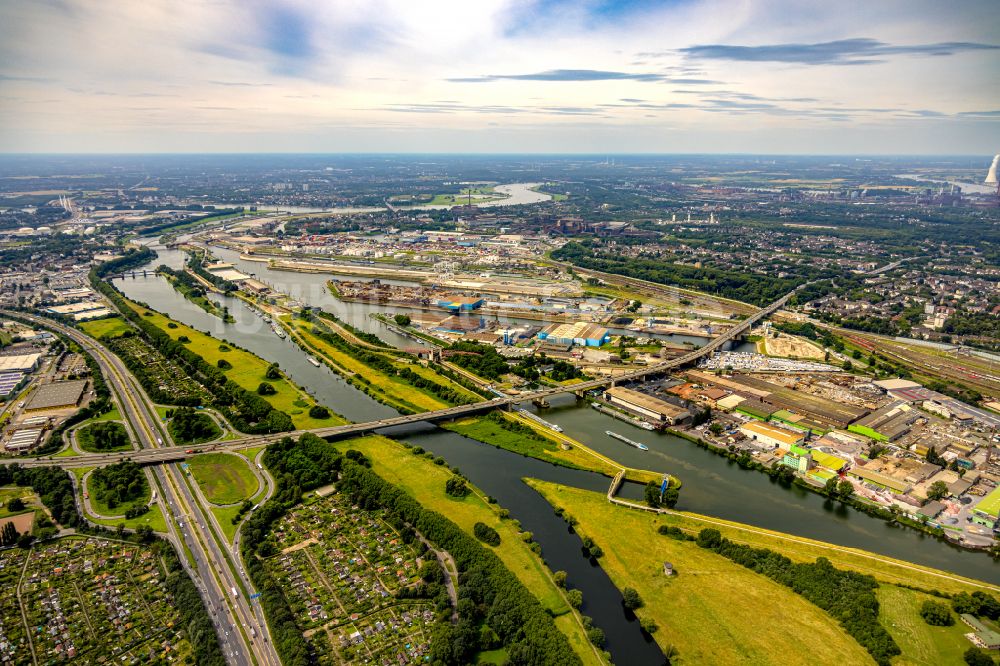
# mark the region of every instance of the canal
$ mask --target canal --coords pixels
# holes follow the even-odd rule
[[[794,486],[781,486],[762,473],[743,470],[726,459],[669,434],[653,433],[601,414],[569,395],[554,400],[551,407],[542,411],[545,419],[563,426],[566,434],[626,465],[676,474],[684,483],[678,508],[790,534],[863,549],[994,583],[1000,582],[1000,565],[986,555],[962,550],[913,530],[896,527]],[[539,542],[551,570],[566,570],[572,584],[584,593],[583,613],[592,617],[608,636],[607,648],[617,663],[660,665],[664,656],[621,605],[621,597],[602,570],[583,555],[581,541],[539,495],[520,481],[532,477],[603,492],[609,481],[600,475],[563,468],[498,449],[428,425],[417,425],[384,433],[442,455],[485,492],[497,498]],[[295,343],[277,338],[260,317],[238,299],[224,299],[236,321],[228,324],[206,313],[176,293],[164,279],[157,277],[119,279],[115,283],[126,295],[191,326],[226,339],[278,364],[289,376],[321,402],[352,421],[368,421],[395,413],[352,387],[325,367],[314,367]],[[269,271],[266,266],[217,250],[217,255],[271,283],[307,305],[320,306],[361,329],[375,332],[392,344],[413,345],[410,340],[396,336],[368,316],[372,306],[337,301],[324,286],[328,275]],[[164,263],[178,267],[183,263],[184,253],[156,248],[160,255],[150,266]],[[649,445],[649,452],[637,450],[607,436],[608,429]],[[624,495],[639,498],[642,487],[626,483]]]

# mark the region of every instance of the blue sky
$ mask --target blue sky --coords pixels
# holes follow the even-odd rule
[[[482,0],[458,2],[273,0],[116,0],[0,0],[0,152],[121,152],[288,151],[553,152],[992,153],[1000,149],[1000,3],[995,0],[941,1],[669,0]]]

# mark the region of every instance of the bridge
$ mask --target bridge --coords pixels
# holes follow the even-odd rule
[[[106,275],[103,279],[109,281],[116,279],[123,279],[126,277],[130,276],[134,279],[139,276],[144,277],[155,275],[155,271],[144,269],[138,269],[134,270],[119,273]]]
[[[530,392],[432,411],[371,421],[264,435],[249,436],[213,444],[193,445],[183,450],[179,447],[140,450],[128,452],[59,458],[40,458],[17,460],[25,467],[48,466],[58,465],[65,468],[102,466],[129,459],[139,463],[154,464],[181,460],[197,452],[234,449],[271,444],[285,437],[296,438],[307,431],[326,439],[341,439],[369,434],[380,430],[417,423],[444,421],[531,401],[539,401],[559,394],[585,392],[664,373],[689,365],[714,352],[727,343],[747,332],[752,326],[784,306],[804,284],[781,298],[755,313],[705,345],[681,356],[610,378],[601,378],[566,386],[551,387]],[[75,338],[84,338],[89,346],[100,347],[99,343],[83,336],[80,332],[36,317],[30,317],[39,323],[43,323]]]

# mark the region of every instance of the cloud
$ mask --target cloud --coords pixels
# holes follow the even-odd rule
[[[893,45],[870,38],[856,38],[809,44],[799,44],[793,43],[756,46],[743,46],[716,44],[698,45],[682,48],[678,51],[691,59],[740,61],[747,62],[778,62],[807,65],[864,65],[885,62],[886,57],[895,55],[948,56],[961,52],[992,50],[1000,49],[1000,45],[971,42],[947,42],[911,45]]]
[[[450,78],[445,80],[450,82],[469,83],[491,82],[505,80],[559,82],[579,82],[621,80],[631,80],[645,82],[656,82],[669,80],[666,75],[653,73],[635,73],[616,71],[581,69],[555,69],[535,73],[521,74],[494,74],[471,77]]]

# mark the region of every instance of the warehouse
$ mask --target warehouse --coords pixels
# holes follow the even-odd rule
[[[921,418],[921,413],[901,401],[897,401],[874,412],[847,427],[849,431],[858,433],[879,441],[895,441],[910,431],[911,425]]]
[[[691,417],[690,411],[635,390],[619,387],[610,387],[604,394],[605,399],[609,402],[641,417],[662,424],[673,425]]]
[[[21,451],[28,450],[36,446],[41,438],[43,430],[39,428],[34,428],[30,429],[22,429],[12,432],[5,445],[5,449],[9,451]]]
[[[37,353],[31,354],[4,356],[0,356],[0,373],[29,373],[36,369],[41,355]]]
[[[805,439],[804,433],[784,429],[765,423],[753,421],[740,426],[741,432],[750,439],[770,449],[776,448],[787,451],[793,446],[801,445]]]
[[[35,392],[25,408],[26,412],[74,407],[80,404],[88,380],[76,380],[74,381],[61,381],[42,385]]]
[[[595,324],[587,322],[568,323],[554,324],[539,332],[538,338],[543,341],[560,345],[577,345],[581,346],[598,347],[610,341],[610,335],[607,329]]]

